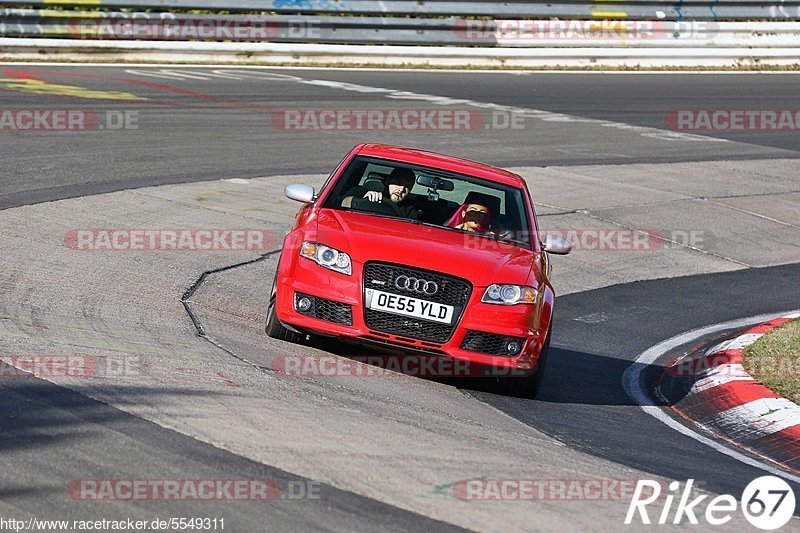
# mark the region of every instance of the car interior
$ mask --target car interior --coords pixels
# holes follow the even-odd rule
[[[406,201],[412,204],[420,213],[420,220],[424,222],[439,225],[444,225],[462,204],[457,202],[441,198],[436,188],[428,187],[428,191],[424,193],[420,192],[429,182],[425,181],[422,176],[418,176],[417,181]],[[500,198],[476,192],[469,192],[464,203],[481,203],[489,208],[492,218],[490,226],[494,225],[499,219],[503,218],[501,214],[501,207],[502,203]],[[389,174],[374,172],[369,172],[363,186],[369,190],[382,190]]]
[[[470,184],[465,181],[454,179],[447,175],[425,170],[414,169],[416,180],[405,203],[415,206],[419,213],[419,220],[426,223],[444,226],[463,203],[476,203],[487,206],[490,212],[489,231],[502,240],[512,240],[529,244],[530,235],[526,222],[521,219],[524,206],[518,204],[520,199],[514,190],[490,190],[485,187],[473,186],[482,190],[470,190]],[[365,161],[353,170],[360,178],[357,183],[364,189],[371,191],[383,191],[393,167]],[[368,210],[383,213],[382,207],[378,204]],[[339,192],[338,207],[348,192]],[[463,198],[463,201],[457,201],[452,198]]]

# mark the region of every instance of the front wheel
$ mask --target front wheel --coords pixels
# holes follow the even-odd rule
[[[543,345],[534,373],[523,377],[506,377],[498,378],[495,384],[495,390],[498,394],[529,399],[535,399],[539,392],[544,377],[550,344],[551,330],[548,330],[547,336]]]
[[[268,336],[276,339],[298,344],[303,342],[306,337],[290,330],[282,325],[277,316],[276,308],[277,302],[277,272],[270,295],[265,331]]]

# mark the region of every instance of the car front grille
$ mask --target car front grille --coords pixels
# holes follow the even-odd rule
[[[322,320],[348,326],[353,326],[352,313],[352,307],[349,305],[322,298],[312,296],[301,293],[295,293],[295,307],[301,314]],[[310,299],[312,303],[311,308],[306,311],[300,311],[297,307],[297,301],[302,297],[306,297]]]
[[[393,264],[369,262],[365,265],[364,276],[364,287],[439,303],[454,306],[455,310],[452,324],[446,324],[364,308],[364,316],[366,324],[370,329],[421,340],[442,343],[447,342],[452,336],[472,291],[472,285],[466,280],[438,273]],[[438,291],[432,295],[421,294],[397,288],[394,282],[400,275],[435,282],[438,286]]]
[[[479,331],[468,330],[460,346],[460,349],[480,353],[491,355],[508,356],[515,356],[519,354],[524,344],[525,339],[521,338]],[[517,342],[519,349],[514,352],[509,352],[507,348],[508,344],[512,342]]]

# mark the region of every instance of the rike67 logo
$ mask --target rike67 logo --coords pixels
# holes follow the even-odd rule
[[[653,480],[638,480],[625,520],[626,525],[632,524],[638,513],[638,520],[643,524],[655,523],[660,525],[688,523],[694,525],[699,525],[698,517],[703,518],[709,525],[723,525],[730,521],[739,506],[747,521],[756,528],[763,530],[774,530],[786,525],[795,512],[795,495],[790,485],[782,479],[774,476],[762,476],[750,482],[744,490],[740,502],[732,495],[719,495],[706,502],[707,494],[702,494],[692,499],[693,479],[689,479],[681,491],[681,484],[676,480],[668,485],[668,492],[662,500],[662,484]],[[657,511],[651,520],[648,510],[648,506],[657,502],[650,510]],[[673,504],[677,498],[677,505],[673,509]]]

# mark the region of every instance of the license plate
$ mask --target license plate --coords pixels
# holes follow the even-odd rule
[[[366,289],[366,304],[369,309],[442,323],[451,324],[454,313],[454,307],[438,303],[406,296],[397,295],[373,289]]]

